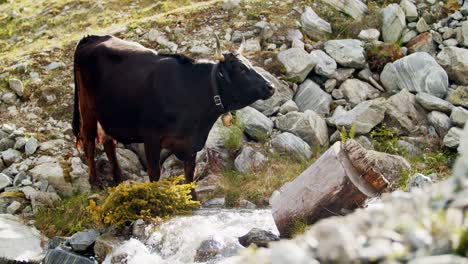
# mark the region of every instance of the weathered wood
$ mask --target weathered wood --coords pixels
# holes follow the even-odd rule
[[[286,184],[279,190],[280,194],[272,198],[272,212],[275,222],[282,237],[290,237],[290,227],[298,221],[304,221],[311,224],[323,218],[335,215],[341,215],[362,205],[367,198],[377,196],[387,187],[388,183],[382,174],[372,168],[372,159],[366,156],[366,151],[356,142],[357,146],[353,143],[344,148],[341,143],[337,142],[328,150],[311,166],[293,181]],[[358,168],[354,168],[351,157]]]

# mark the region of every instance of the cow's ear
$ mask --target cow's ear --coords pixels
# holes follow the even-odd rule
[[[230,76],[229,78],[229,73],[226,68],[226,66],[222,65],[221,65],[220,69],[220,73],[221,77],[229,83],[231,83]]]

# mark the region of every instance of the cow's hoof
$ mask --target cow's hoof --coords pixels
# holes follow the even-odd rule
[[[197,200],[197,195],[194,189],[193,190],[192,188],[191,193],[192,200],[197,201],[198,199]]]

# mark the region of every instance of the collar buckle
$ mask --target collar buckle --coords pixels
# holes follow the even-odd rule
[[[216,95],[213,97],[215,104],[215,105],[219,106],[223,106],[220,95]]]

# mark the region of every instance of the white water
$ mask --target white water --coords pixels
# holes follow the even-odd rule
[[[194,263],[194,258],[197,249],[203,240],[214,239],[227,247],[225,255],[231,256],[236,254],[237,249],[241,247],[237,239],[255,227],[278,234],[274,221],[269,210],[237,210],[215,209],[202,209],[197,211],[191,216],[176,217],[163,224],[152,233],[146,241],[139,241],[135,239],[131,239],[126,242],[115,250],[111,255],[107,257],[104,263],[151,264],[167,264]],[[221,263],[229,258],[225,256],[219,256],[214,260],[208,263]]]

